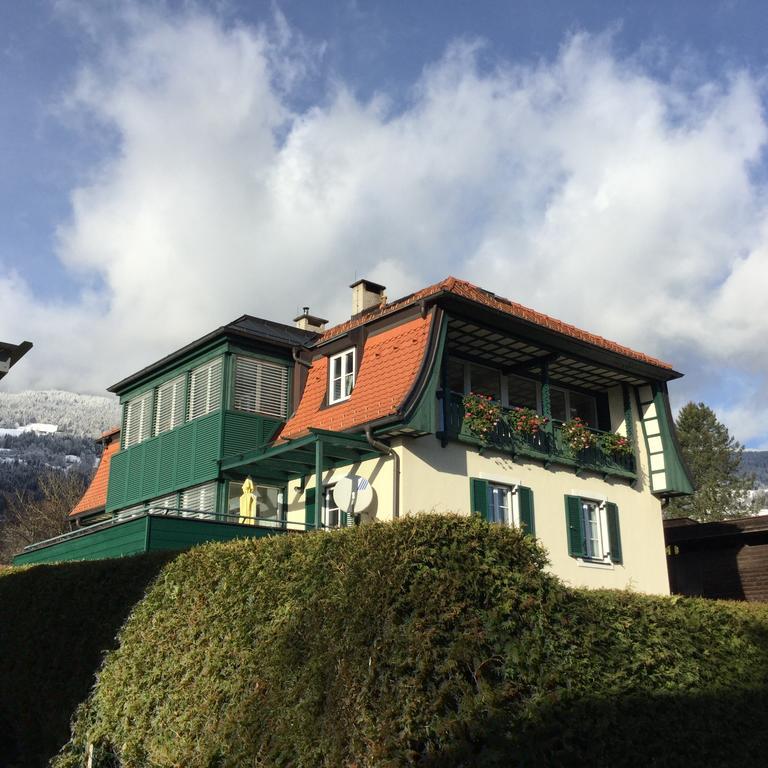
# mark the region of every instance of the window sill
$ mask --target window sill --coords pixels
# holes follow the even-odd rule
[[[600,560],[586,559],[577,557],[576,559],[578,567],[584,567],[605,570],[614,570],[615,566],[613,562],[609,560]]]
[[[343,398],[332,401],[328,400],[327,406],[329,407],[349,401],[351,398],[351,392],[350,394]]]

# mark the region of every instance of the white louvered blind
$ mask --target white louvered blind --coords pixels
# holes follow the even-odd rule
[[[288,371],[286,367],[254,358],[237,356],[235,363],[234,408],[238,410],[262,414],[278,418],[285,418],[287,414],[287,401]]]
[[[186,376],[182,375],[161,385],[157,390],[157,403],[155,411],[155,434],[160,434],[179,426],[184,420],[184,392],[186,380]]]
[[[151,435],[151,427],[153,396],[154,392],[150,390],[144,394],[127,402],[125,406],[126,411],[125,424],[125,433],[123,447],[126,448],[148,439]]]
[[[216,510],[216,499],[217,483],[213,482],[187,489],[182,492],[181,501],[182,514],[185,516],[200,517],[205,517],[215,514]]]
[[[218,358],[193,370],[191,374],[188,416],[189,420],[201,417],[218,409],[221,405],[222,383],[222,358]]]
[[[155,499],[149,502],[149,510],[161,514],[167,513],[172,514],[177,512],[178,502],[178,495],[175,493]]]
[[[121,510],[114,515],[115,519],[121,520],[128,519],[138,516],[144,513],[145,509],[144,503],[139,505],[135,506]]]

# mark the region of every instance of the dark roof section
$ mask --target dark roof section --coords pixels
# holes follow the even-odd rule
[[[664,527],[665,540],[667,544],[706,539],[713,539],[738,535],[768,531],[768,516],[764,515],[752,516],[752,517],[728,519],[719,521],[689,525],[674,524],[674,520],[664,521]]]
[[[5,342],[0,342],[0,379],[2,379],[10,370],[33,346],[32,342],[28,341],[24,341],[20,344],[16,345]]]
[[[308,344],[318,337],[317,333],[292,326],[248,315],[243,315],[230,323],[220,327],[109,387],[108,391],[118,393],[138,382],[142,379],[181,359],[198,348],[219,338],[236,337],[253,341],[262,341],[276,347],[282,347],[288,349]]]

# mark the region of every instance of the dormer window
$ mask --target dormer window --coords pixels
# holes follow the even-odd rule
[[[353,348],[330,357],[329,374],[329,405],[349,399],[355,382],[355,349]]]

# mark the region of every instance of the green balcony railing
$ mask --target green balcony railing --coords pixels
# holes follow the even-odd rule
[[[545,461],[634,479],[636,475],[635,455],[619,455],[606,452],[598,445],[579,451],[573,451],[564,440],[561,422],[552,422],[550,430],[541,430],[534,435],[522,435],[511,429],[503,417],[485,440],[481,440],[470,432],[464,423],[464,408],[462,396],[452,393],[445,397],[440,393],[442,404],[442,438],[483,445],[514,455],[521,455]],[[598,435],[605,434],[602,430],[592,429]]]

